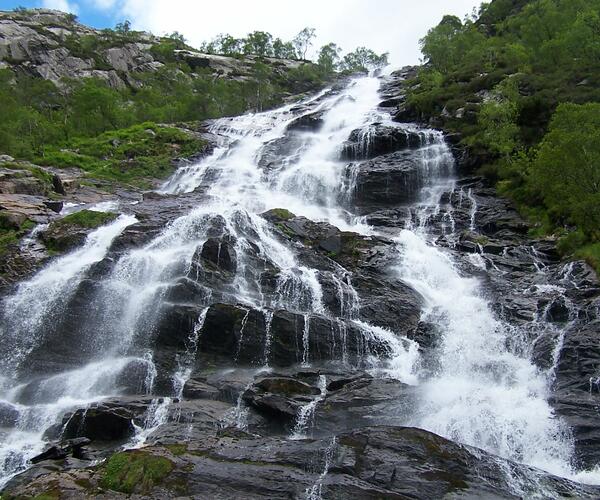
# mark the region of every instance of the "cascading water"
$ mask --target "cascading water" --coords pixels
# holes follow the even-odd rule
[[[431,182],[436,188],[425,188],[415,209],[419,226],[410,225],[396,237],[400,255],[398,269],[399,276],[426,299],[422,318],[436,326],[440,339],[436,352],[436,368],[421,375],[419,404],[406,424],[426,429],[455,441],[482,448],[499,456],[538,467],[557,475],[596,484],[600,479],[593,473],[574,471],[571,464],[573,449],[569,428],[556,417],[548,401],[552,377],[535,366],[527,357],[529,350],[519,339],[523,336],[517,327],[512,326],[496,316],[477,279],[463,275],[450,255],[435,245],[432,235],[437,234],[430,221],[430,214],[438,214],[441,209],[441,194],[454,191],[454,180],[445,172],[432,172]],[[468,199],[470,232],[476,230],[477,203],[470,188],[465,194],[461,189],[461,203]],[[560,336],[553,357],[560,351]],[[533,264],[539,273],[540,268],[535,259]],[[456,237],[450,232],[450,240]]]
[[[431,244],[430,229],[440,218],[442,194],[454,190],[452,155],[439,132],[394,124],[387,113],[378,110],[379,79],[368,77],[352,80],[342,92],[324,91],[310,100],[269,112],[216,120],[209,129],[219,139],[213,153],[198,163],[181,167],[158,191],[165,195],[182,195],[201,192],[203,196],[195,208],[172,221],[156,236],[139,248],[122,253],[92,291],[90,307],[73,334],[87,358],[77,362],[75,368],[34,381],[38,391],[25,403],[21,396],[31,381],[19,369],[45,336],[58,304],[66,304],[91,265],[103,259],[113,239],[136,219],[126,215],[91,234],[83,248],[51,263],[4,301],[2,342],[15,346],[2,358],[3,404],[13,406],[20,417],[12,429],[7,430],[0,448],[0,485],[26,466],[26,461],[44,448],[44,431],[61,420],[65,413],[107,396],[119,396],[118,375],[131,362],[142,363],[148,375],[144,390],[153,400],[131,445],[141,446],[168,417],[170,404],[183,396],[183,387],[190,376],[209,307],[217,302],[239,305],[243,311],[234,363],[241,356],[251,310],[262,312],[266,337],[253,376],[269,371],[274,311],[284,309],[304,318],[298,360],[304,369],[312,364],[310,319],[316,314],[332,321],[332,342],[340,342],[342,365],[350,365],[347,347],[350,325],[362,338],[361,366],[374,376],[391,377],[410,385],[420,385],[418,406],[406,422],[488,451],[568,477],[572,476],[568,431],[553,415],[547,402],[548,380],[526,358],[505,347],[514,330],[495,316],[475,279],[463,276],[450,256]],[[414,287],[425,299],[424,319],[438,327],[441,343],[436,353],[437,371],[422,366],[417,343],[387,329],[359,320],[360,298],[344,268],[319,271],[300,261],[293,246],[284,244],[260,213],[284,207],[294,214],[369,236],[377,233],[347,207],[359,170],[340,159],[340,148],[354,130],[360,130],[357,154],[371,154],[374,126],[382,124],[419,135],[420,143],[412,153],[420,164],[421,203],[397,238],[399,253],[398,278]],[[168,376],[169,387],[155,393],[156,367],[150,352],[174,286],[192,275],[200,284],[196,299],[197,323]],[[227,262],[225,253],[236,254],[234,276],[216,295],[201,283],[203,268],[198,263],[198,251],[216,240],[216,265]],[[320,375],[320,393],[302,409],[291,435],[296,439],[304,436],[314,408],[327,396],[325,375]],[[325,303],[322,283],[324,273],[334,285],[341,305],[339,315],[332,314]],[[300,117],[317,120],[320,126],[296,131],[292,140],[282,147],[281,139]],[[333,439],[324,470],[316,484],[305,493],[311,498],[319,497],[336,445]],[[247,424],[242,391],[230,416],[233,424],[244,429]],[[456,222],[448,209],[441,218],[441,232],[453,238]],[[261,272],[268,269],[275,273],[272,293],[265,293]],[[470,191],[463,195],[471,204],[470,230],[475,230],[477,205]],[[373,353],[368,345],[385,346]]]

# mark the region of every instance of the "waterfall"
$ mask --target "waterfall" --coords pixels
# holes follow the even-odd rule
[[[521,337],[518,328],[503,321],[494,314],[478,280],[473,277],[463,276],[452,257],[433,243],[430,233],[430,215],[441,211],[440,194],[453,191],[453,179],[438,171],[433,176],[437,189],[424,189],[417,209],[418,227],[410,226],[396,237],[399,253],[398,276],[425,297],[425,303],[422,318],[436,325],[441,341],[435,352],[437,367],[434,373],[426,373],[421,376],[418,407],[406,423],[428,430],[458,442],[478,447],[505,458],[535,466],[560,476],[598,483],[593,473],[577,473],[571,466],[573,447],[569,428],[555,415],[548,401],[552,379],[529,360],[526,354],[529,350],[518,341]],[[470,187],[465,195],[461,190],[461,204],[467,199],[469,210],[469,231],[476,231],[477,203]],[[540,272],[537,255],[533,254],[534,267]],[[562,336],[553,353],[556,360]],[[481,261],[470,258],[476,264]]]
[[[309,99],[266,112],[215,120],[209,130],[217,139],[215,149],[199,162],[183,166],[157,190],[166,197],[197,195],[198,202],[188,211],[181,211],[140,246],[115,255],[99,279],[95,277],[89,305],[70,333],[87,357],[32,380],[24,368],[45,339],[55,318],[69,310],[69,299],[76,295],[90,268],[105,258],[114,239],[137,219],[127,214],[91,233],[82,247],[54,260],[3,301],[0,340],[8,347],[0,357],[0,405],[8,405],[18,413],[17,425],[0,435],[0,487],[48,444],[44,433],[71,412],[104,398],[124,395],[118,377],[133,365],[144,368],[139,390],[151,402],[130,447],[150,443],[153,432],[169,420],[169,406],[184,395],[184,386],[192,375],[211,305],[223,302],[242,313],[235,323],[236,342],[230,365],[242,364],[245,346],[256,322],[264,321],[264,339],[251,372],[224,423],[247,430],[249,412],[243,397],[258,375],[274,367],[276,313],[282,309],[304,322],[298,322],[297,369],[310,371],[315,364],[313,319],[325,319],[331,327],[332,352],[338,352],[344,370],[360,368],[370,376],[396,380],[416,390],[417,402],[412,415],[385,415],[401,425],[411,425],[565,477],[577,477],[570,465],[573,448],[567,427],[554,414],[548,402],[550,374],[540,371],[513,343],[520,333],[494,313],[480,281],[463,273],[452,254],[436,245],[439,232],[456,242],[456,220],[442,201],[443,195],[462,196],[469,209],[469,230],[477,230],[477,200],[471,189],[464,193],[455,186],[453,155],[440,132],[392,122],[390,115],[378,108],[380,80],[369,76],[350,80],[344,89],[327,89]],[[419,344],[403,335],[409,332],[372,325],[360,319],[361,301],[350,272],[332,260],[326,269],[316,269],[302,254],[302,241],[285,241],[274,226],[259,214],[282,207],[295,215],[374,238],[393,237],[391,279],[411,286],[423,299],[422,319],[435,326],[440,343],[433,351],[435,370],[422,361]],[[349,208],[360,174],[358,166],[340,159],[343,146],[353,132],[359,130],[354,154],[367,156],[374,153],[376,126],[394,127],[417,141],[408,154],[417,165],[420,200],[405,207],[410,214],[403,229],[378,230],[368,225],[363,214]],[[185,297],[194,326],[175,353],[173,366],[164,369],[155,353],[161,322],[172,305],[172,290],[183,281],[196,279],[199,290],[193,301]],[[318,391],[299,411],[290,439],[305,439],[317,406],[327,398],[327,376],[319,372]],[[319,498],[337,446],[335,438],[325,453],[325,467],[314,485],[305,491],[308,498]],[[216,293],[202,282],[203,273],[216,269],[228,278]],[[332,284],[339,304],[339,313],[326,301],[326,283]],[[207,266],[201,254],[212,243],[217,259]],[[481,270],[485,269],[485,255],[475,254],[468,258]],[[357,353],[349,352],[350,335],[358,335]],[[297,120],[309,118],[317,125],[297,129]],[[226,269],[228,252],[235,257],[235,269]],[[268,287],[263,281],[263,272],[270,272]]]
[[[61,312],[61,308],[75,292],[87,269],[105,256],[112,241],[128,226],[136,222],[133,216],[120,216],[112,223],[91,232],[81,248],[54,261],[31,279],[20,284],[17,292],[2,302],[0,336],[5,347],[0,356],[0,366],[4,377],[18,369],[22,361],[38,342],[48,323]]]

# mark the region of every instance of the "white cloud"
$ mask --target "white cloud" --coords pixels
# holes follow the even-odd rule
[[[93,7],[98,8],[96,9],[107,11],[113,9],[117,4],[117,0],[88,0],[88,3],[91,3]]]
[[[72,3],[67,0],[43,0],[41,5],[45,8],[58,10],[75,14],[79,13],[79,8],[76,3]]]
[[[158,34],[180,31],[192,45],[196,46],[220,33],[226,32],[238,37],[254,30],[263,30],[285,39],[290,39],[306,25],[317,29],[316,47],[334,40],[346,51],[353,50],[356,46],[364,45],[378,52],[390,52],[390,60],[395,65],[417,63],[420,57],[418,41],[428,29],[438,23],[444,14],[454,14],[462,17],[480,4],[480,0],[420,0],[293,0],[221,0],[217,2],[206,0],[118,0],[87,0],[99,5],[117,4],[118,14],[131,20],[134,28],[148,30]]]

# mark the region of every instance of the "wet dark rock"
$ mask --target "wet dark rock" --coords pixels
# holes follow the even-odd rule
[[[231,403],[215,400],[199,399],[197,400],[174,400],[169,404],[163,425],[154,430],[147,440],[148,444],[157,443],[181,444],[192,442],[202,442],[212,440],[234,408]],[[249,424],[260,426],[259,421],[249,417]],[[143,421],[139,423],[143,425]]]
[[[0,401],[0,427],[10,428],[16,426],[18,422],[20,415],[19,409],[14,405],[6,401]]]
[[[568,389],[590,390],[589,380],[600,375],[600,321],[596,320],[585,325],[581,325],[567,330],[559,356],[556,373],[556,384],[557,390]]]
[[[48,208],[56,213],[60,213],[62,211],[63,207],[63,202],[61,201],[49,200],[44,202],[44,203]]]
[[[65,424],[63,432],[63,438],[70,439],[84,437],[88,438],[94,441],[124,441],[134,435],[135,431],[133,424],[133,419],[135,414],[131,406],[127,405],[116,404],[108,402],[93,403],[89,408],[78,410],[68,418]]]
[[[231,240],[229,239],[225,239],[209,238],[202,247],[201,253],[200,255],[203,260],[212,264],[218,268],[231,273],[235,273],[237,268],[236,257],[236,252]]]
[[[156,344],[160,346],[173,347],[185,350],[189,347],[190,340],[203,309],[199,306],[183,304],[167,304],[164,306],[165,310],[161,315],[156,327]]]
[[[355,176],[355,188],[352,194],[352,203],[360,209],[375,207],[401,205],[415,200],[424,182],[424,173],[417,158],[412,154],[407,152],[398,152],[379,157],[375,160],[371,160],[355,164],[349,168],[349,175]]]
[[[232,435],[226,431],[217,436],[199,441],[191,441],[184,447],[172,448],[156,445],[143,448],[145,455],[168,458],[174,466],[166,480],[152,486],[145,496],[149,498],[162,498],[176,496],[223,499],[230,498],[302,498],[314,488],[325,498],[403,498],[421,499],[463,497],[476,498],[515,498],[514,481],[519,485],[520,496],[531,497],[543,491],[550,497],[597,498],[600,491],[597,487],[577,484],[529,467],[506,461],[477,449],[457,444],[423,430],[408,427],[372,426],[341,434],[336,438],[293,440],[278,437],[262,438],[245,432]],[[95,468],[66,472],[56,472],[14,479],[9,484],[5,493],[12,496],[33,497],[53,488],[81,497],[91,488],[96,488],[102,477]],[[118,493],[108,490],[111,496],[118,497]]]
[[[298,152],[303,143],[303,138],[298,134],[287,134],[268,142],[262,147],[259,153],[258,162],[259,167],[267,171],[277,170],[284,166],[298,160],[299,156]]]
[[[382,228],[390,228],[394,230],[404,227],[406,223],[411,217],[410,209],[406,207],[400,207],[402,208],[383,209],[369,212],[366,217],[366,222],[370,225],[376,226]]]
[[[347,359],[351,363],[362,363],[365,353],[377,354],[384,357],[389,354],[389,346],[371,335],[365,334],[357,324],[340,320],[334,320],[318,314],[305,315],[283,310],[274,310],[270,327],[268,345],[264,312],[226,304],[214,304],[208,310],[200,336],[199,351],[225,357],[240,364],[262,366],[267,362],[273,366],[286,367],[303,361],[312,362]]]
[[[201,351],[225,356],[243,363],[254,363],[259,364],[263,361],[266,326],[264,314],[260,311],[227,304],[213,304],[207,312],[200,335],[199,347]]]
[[[329,384],[326,396],[316,407],[314,420],[313,435],[323,435],[329,433],[338,433],[379,424],[390,424],[408,416],[414,408],[417,395],[413,387],[393,379],[374,378],[369,375],[363,374],[347,381],[342,385],[335,382]]]
[[[128,362],[117,376],[115,382],[115,386],[119,388],[120,393],[128,395],[143,394],[152,389],[148,385],[148,380],[152,378],[152,373],[153,367],[148,360],[135,359]]]
[[[83,437],[65,441],[59,445],[53,445],[39,455],[37,455],[30,460],[33,465],[46,460],[61,460],[70,455],[78,459],[85,459],[86,456],[83,448],[87,445],[91,443],[90,439]]]
[[[69,455],[66,450],[57,446],[52,446],[42,453],[36,456],[31,459],[31,463],[35,464],[47,460],[60,460],[65,458]]]
[[[353,131],[346,142],[342,146],[340,159],[348,161],[372,159],[379,156],[406,149],[415,149],[420,147],[425,144],[424,136],[420,133],[397,127],[387,126],[381,124],[377,124],[367,129],[358,129]]]
[[[286,218],[274,219],[274,214],[266,215],[277,222],[274,223],[284,236],[298,242],[316,251],[350,270],[366,265],[381,249],[390,245],[390,241],[379,237],[364,236],[354,232],[342,231],[332,225],[325,222],[315,222],[303,217],[296,217],[291,214]],[[327,269],[327,263],[313,259],[309,260],[322,270]],[[310,256],[301,255],[301,257],[310,259]]]
[[[383,281],[378,275],[361,275],[355,276],[352,282],[360,297],[359,317],[366,322],[389,329],[397,334],[412,337],[416,329],[420,319],[422,300],[418,293],[408,286],[398,281],[393,282]]]
[[[311,401],[313,397],[320,394],[320,389],[290,377],[282,377],[270,376],[259,379],[249,389],[244,392],[243,397],[246,402],[261,412],[269,416],[289,422],[293,422],[297,415],[301,407]]]
[[[569,307],[562,296],[551,301],[544,309],[545,315],[545,319],[552,322],[560,323],[564,323],[570,320],[571,311]]]
[[[321,111],[305,114],[295,119],[287,125],[287,131],[294,131],[317,132],[323,125],[323,112]]]
[[[183,397],[186,399],[217,399],[219,395],[219,390],[215,387],[208,384],[204,381],[192,378],[187,381],[186,382],[183,389]]]
[[[587,324],[574,327],[566,331],[556,368],[556,378],[553,395],[550,400],[557,414],[564,418],[571,428],[575,443],[575,454],[579,465],[588,468],[594,467],[600,460],[600,420],[597,415],[600,401],[600,321],[596,320]]]
[[[395,113],[393,117],[394,121],[406,123],[415,122],[419,120],[420,116],[416,109],[410,105],[403,101],[397,108]]]

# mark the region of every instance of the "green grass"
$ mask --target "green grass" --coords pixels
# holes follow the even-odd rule
[[[13,246],[17,245],[20,239],[30,230],[35,226],[34,222],[27,220],[18,227],[13,226],[8,224],[7,219],[0,212],[0,256],[5,255]]]
[[[129,494],[134,493],[148,494],[154,486],[162,482],[174,468],[174,463],[164,457],[156,456],[144,451],[127,451],[113,454],[102,467],[102,477],[100,485],[104,488]]]
[[[592,243],[584,246],[578,249],[575,253],[576,258],[584,260],[591,266],[595,269],[596,273],[600,276],[600,243]]]
[[[106,132],[94,138],[73,139],[63,147],[48,147],[43,156],[35,157],[34,162],[41,165],[62,168],[76,167],[84,170],[88,177],[147,187],[151,179],[163,179],[174,171],[174,159],[182,157],[188,157],[197,153],[205,146],[205,142],[177,128],[160,126],[154,123],[146,122],[132,127]]]
[[[94,229],[110,222],[118,217],[118,214],[107,212],[99,212],[87,210],[83,210],[66,216],[52,222],[47,230],[43,233],[42,238],[47,249],[51,255],[56,255],[62,253],[75,247],[82,243],[85,238],[85,234],[82,235],[81,228],[88,229]]]
[[[180,456],[186,453],[187,451],[187,446],[188,445],[184,444],[174,443],[176,444],[168,444],[163,446],[168,449],[172,454],[176,456]]]
[[[52,223],[53,226],[62,226],[71,225],[84,228],[95,228],[105,224],[113,220],[117,217],[117,214],[109,212],[100,212],[88,210],[81,210],[81,211],[70,214]]]

